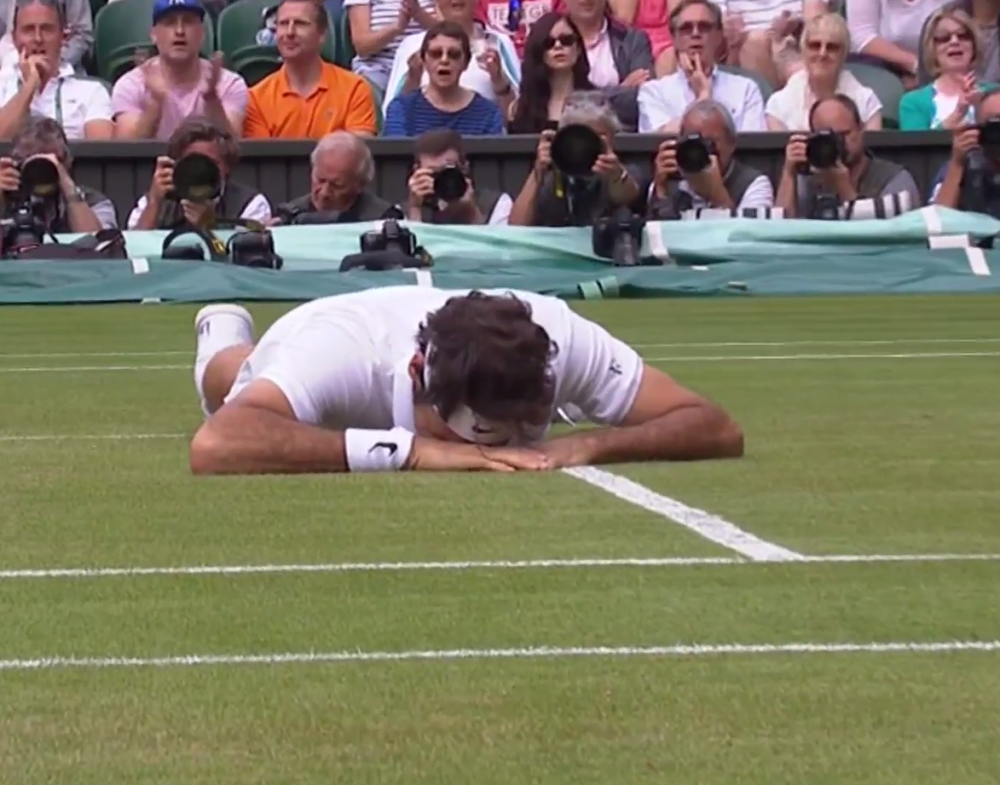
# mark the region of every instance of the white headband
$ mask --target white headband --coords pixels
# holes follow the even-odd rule
[[[498,446],[510,443],[515,438],[511,428],[504,424],[498,423],[478,415],[466,405],[462,404],[457,406],[451,415],[445,420],[446,426],[466,441],[487,446]],[[430,389],[430,366],[428,359],[432,352],[432,348],[429,344],[424,353],[423,379],[425,390]]]

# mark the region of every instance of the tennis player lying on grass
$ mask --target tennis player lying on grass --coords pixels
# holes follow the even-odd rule
[[[636,351],[572,310],[560,299],[523,292],[473,292],[402,286],[324,298],[297,307],[275,322],[255,346],[253,320],[244,308],[228,304],[205,306],[196,317],[197,347],[195,382],[207,419],[191,441],[190,464],[195,474],[248,474],[402,470],[534,470],[629,461],[688,460],[740,457],[743,453],[742,429],[719,407],[677,384],[660,370],[644,364]],[[555,410],[571,406],[602,427],[544,440]]]

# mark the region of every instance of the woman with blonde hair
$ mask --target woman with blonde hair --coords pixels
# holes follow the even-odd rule
[[[900,103],[900,130],[954,129],[974,121],[976,108],[987,85],[977,82],[976,71],[983,53],[983,45],[978,26],[964,11],[943,9],[933,14],[927,24],[921,45],[921,53],[924,66],[934,81],[929,84],[905,94]]]
[[[786,86],[768,99],[765,110],[768,129],[774,131],[809,131],[809,116],[811,108],[816,102],[838,94],[850,97],[856,105],[866,130],[878,130],[882,128],[882,105],[874,91],[860,83],[844,66],[850,47],[850,36],[844,19],[836,14],[824,13],[806,21],[801,38],[801,45],[804,67],[789,78]]]

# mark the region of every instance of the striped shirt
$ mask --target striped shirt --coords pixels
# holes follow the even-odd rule
[[[745,30],[760,30],[769,28],[774,19],[786,11],[793,17],[802,17],[804,0],[723,0],[716,3],[725,14],[742,16]]]
[[[432,105],[421,90],[398,96],[389,104],[382,136],[415,137],[426,131],[441,128],[449,128],[464,136],[502,135],[504,131],[504,122],[498,106],[474,92],[471,102],[457,112],[446,112]]]
[[[415,19],[411,18],[405,30],[377,53],[367,57],[355,56],[352,61],[352,71],[367,77],[384,89],[388,80],[396,51],[405,37],[422,31],[421,27]],[[370,6],[370,29],[374,32],[392,27],[396,23],[403,5],[403,0],[342,0],[346,14],[351,7]],[[435,0],[419,0],[419,5],[426,11],[431,12],[435,11]]]

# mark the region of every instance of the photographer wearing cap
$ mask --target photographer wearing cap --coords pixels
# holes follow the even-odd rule
[[[810,135],[793,133],[786,147],[785,160],[776,201],[789,218],[862,218],[893,217],[921,204],[915,180],[904,167],[887,160],[874,157],[865,147],[864,126],[857,106],[851,98],[838,94],[814,103],[809,114]]]
[[[152,181],[147,195],[141,196],[128,219],[128,229],[171,229],[186,221],[204,228],[211,228],[219,217],[249,219],[266,223],[272,216],[271,204],[263,194],[230,178],[230,174],[238,159],[238,149],[230,133],[218,124],[204,117],[193,117],[187,119],[178,127],[169,140],[166,156],[157,157]],[[175,189],[174,172],[182,159],[192,155],[204,156],[206,166],[216,168],[218,172],[207,172],[207,177],[221,180],[221,189],[218,197],[200,201],[178,199]]]
[[[436,129],[423,134],[415,140],[413,171],[408,181],[409,197],[405,210],[407,220],[439,224],[494,225],[507,224],[514,203],[509,195],[487,188],[476,190],[465,156],[461,136],[451,129]]]
[[[43,191],[47,194],[42,201],[40,219],[47,232],[54,234],[75,233],[92,233],[105,229],[117,228],[117,218],[114,204],[104,195],[94,190],[77,185],[71,177],[72,159],[65,133],[59,124],[51,118],[40,117],[32,119],[14,139],[10,157],[0,158],[0,212],[8,218],[19,203],[31,199],[34,191]],[[50,161],[54,167],[54,183],[28,183],[22,176],[24,164],[39,159]]]
[[[941,206],[1000,217],[1000,91],[995,90],[985,94],[976,110],[976,125],[963,124],[952,131],[952,146],[949,160],[939,173],[932,191],[932,203]]]
[[[647,189],[640,174],[625,167],[614,152],[614,136],[622,126],[606,97],[597,92],[575,92],[567,99],[557,131],[547,130],[541,134],[534,166],[514,203],[509,220],[510,225],[556,227],[593,225],[599,217],[623,206],[639,214],[645,211],[645,196]]]
[[[736,127],[728,110],[717,101],[706,99],[693,103],[682,116],[679,138],[665,141],[659,147],[654,165],[654,182],[648,217],[660,220],[677,219],[688,211],[709,208],[737,211],[770,208],[774,203],[773,187],[765,174],[736,160],[734,156],[737,139]]]
[[[375,176],[375,164],[369,147],[363,140],[351,132],[341,130],[328,134],[320,139],[310,156],[310,192],[278,206],[272,225],[301,223],[322,224],[376,221],[385,218],[390,211],[399,211],[396,207],[371,191]]]

